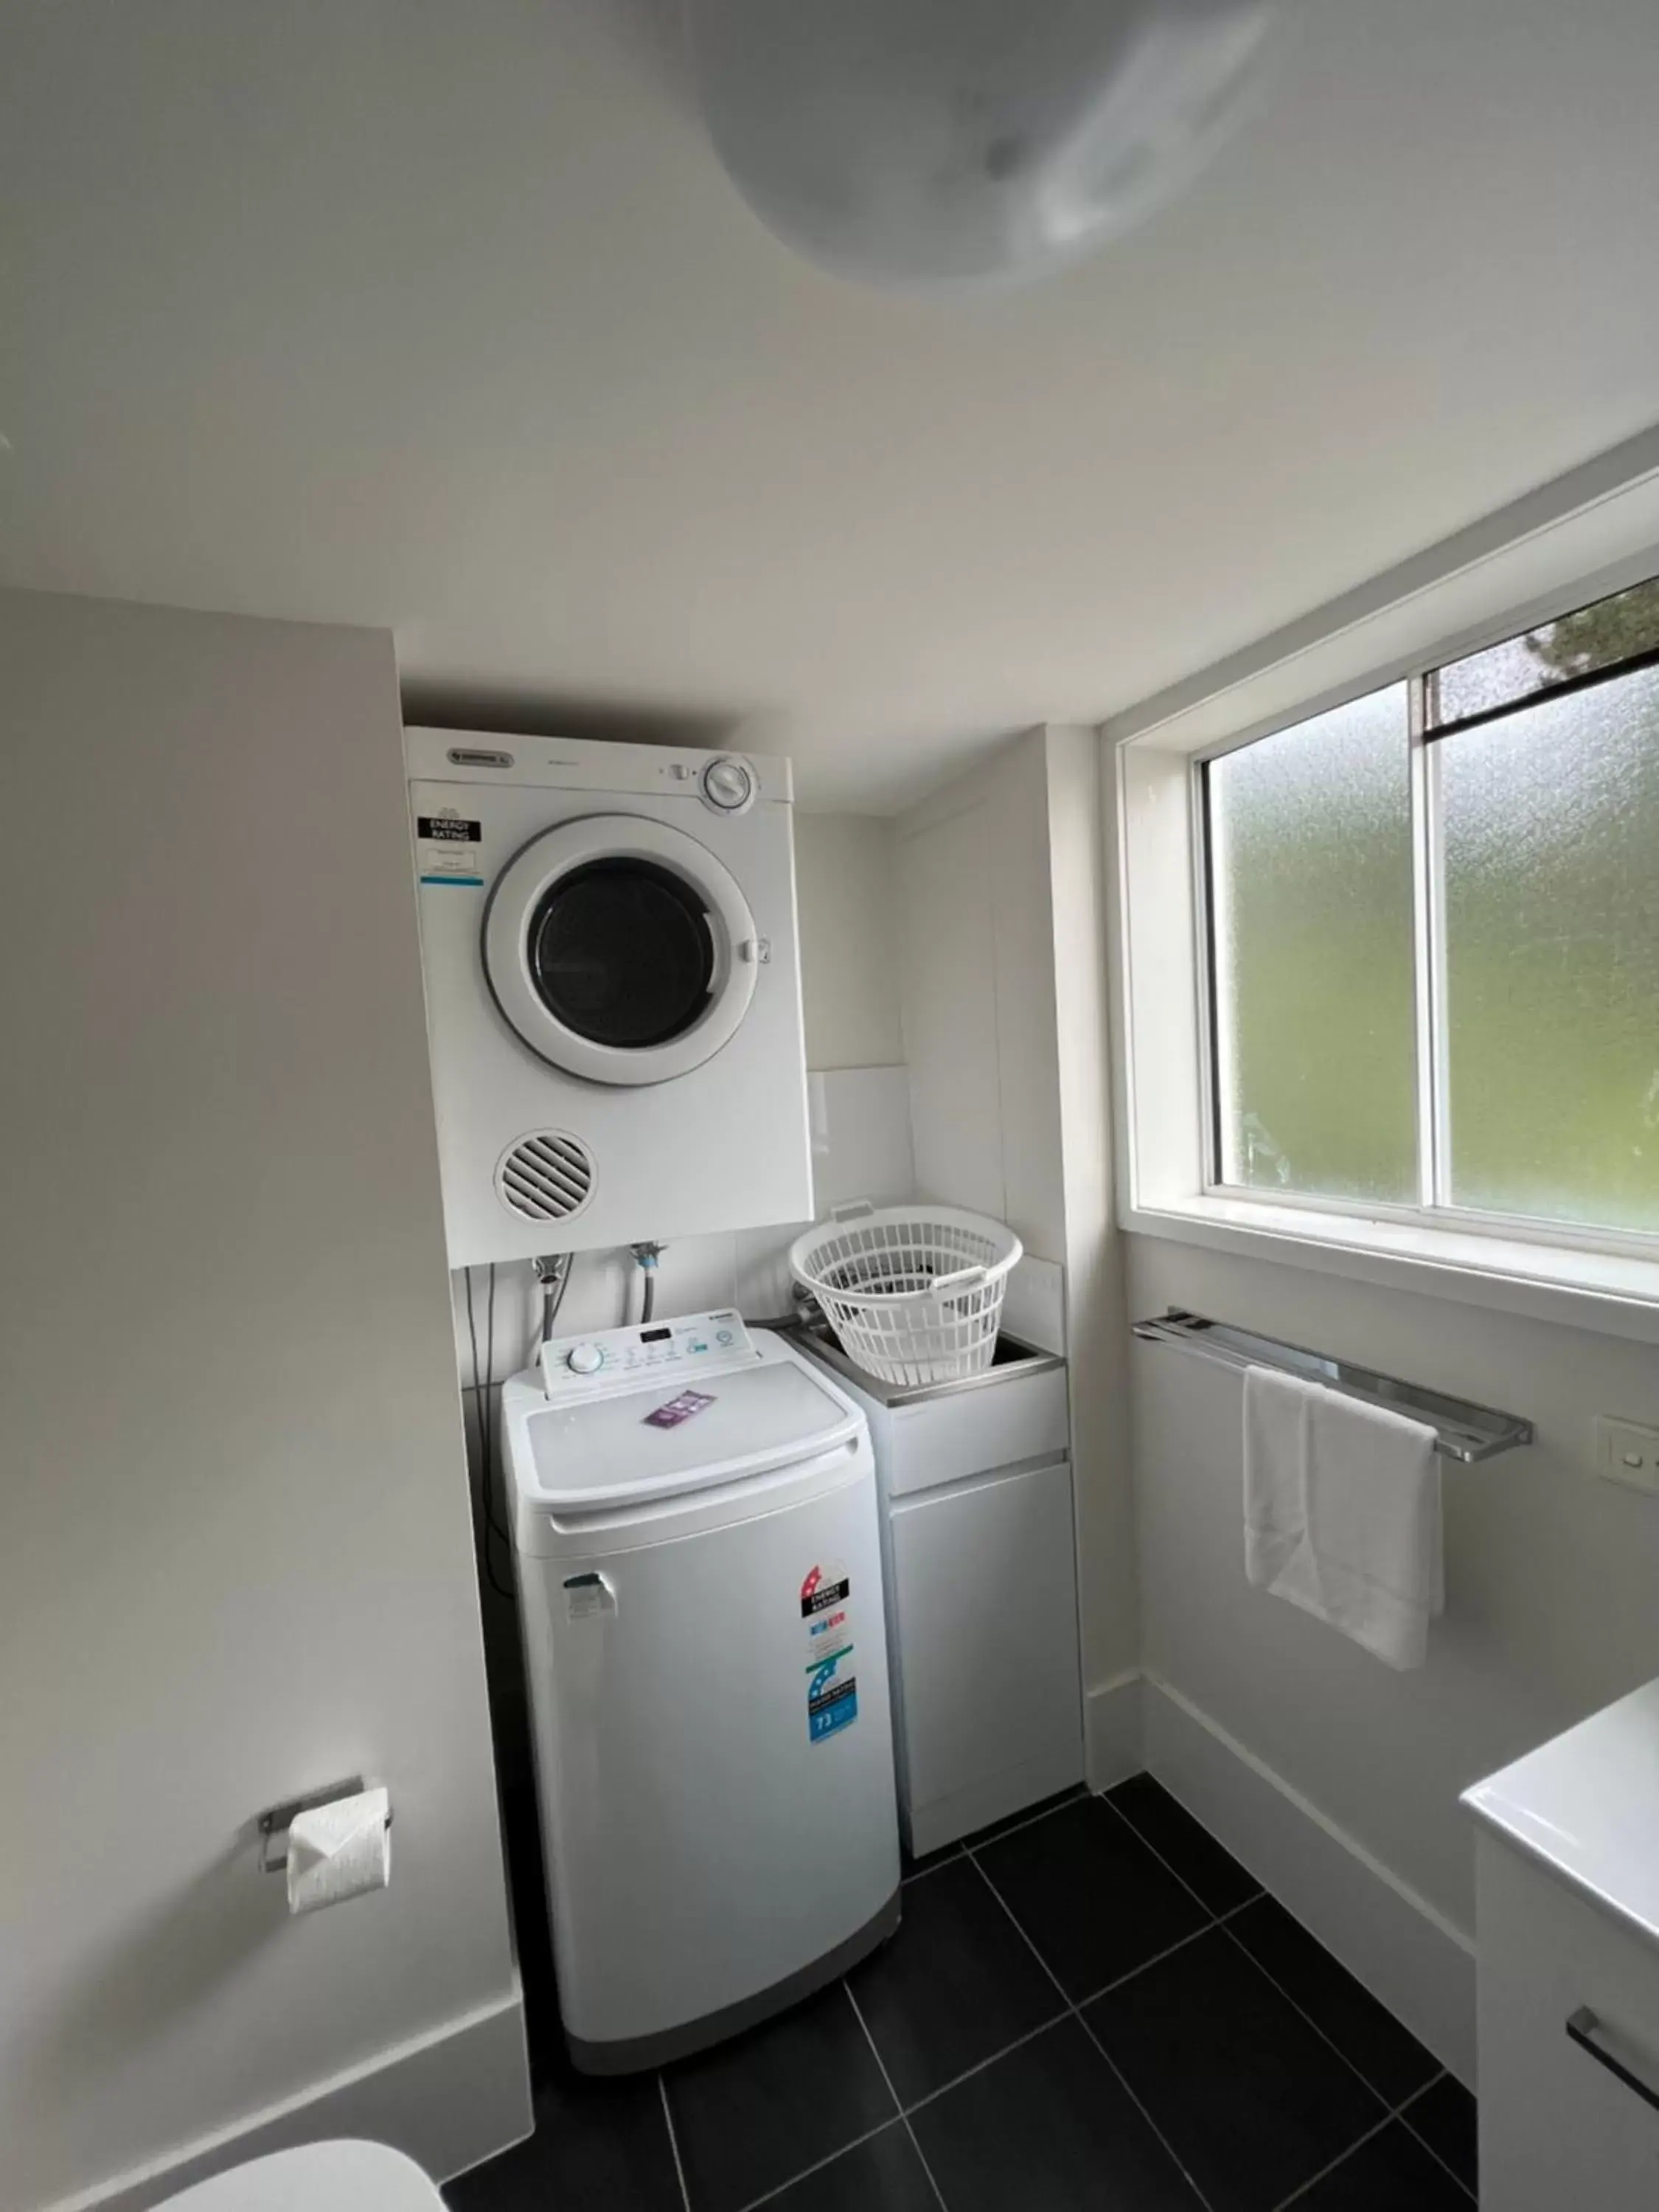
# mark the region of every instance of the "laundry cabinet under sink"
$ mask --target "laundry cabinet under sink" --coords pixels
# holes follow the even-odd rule
[[[1002,1336],[994,1366],[979,1376],[921,1387],[891,1386],[864,1374],[825,1334],[803,1328],[794,1340],[865,1407],[877,1454],[901,1824],[908,1849],[918,1856],[1075,1784],[1084,1774],[1073,1504],[1065,1361]]]

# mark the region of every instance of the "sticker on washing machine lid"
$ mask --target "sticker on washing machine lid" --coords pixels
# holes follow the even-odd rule
[[[448,884],[483,887],[480,858],[482,823],[462,817],[457,810],[443,809],[435,814],[416,817],[417,848],[417,872],[422,884]]]
[[[802,1582],[799,1595],[802,1618],[809,1619],[832,1607],[848,1598],[850,1591],[850,1579],[845,1565],[815,1564]]]
[[[672,1428],[706,1409],[715,1401],[714,1395],[689,1389],[642,1416],[645,1424],[665,1429]]]
[[[817,1744],[852,1724],[858,1717],[857,1680],[848,1653],[829,1656],[807,1677],[807,1709],[809,1742]]]

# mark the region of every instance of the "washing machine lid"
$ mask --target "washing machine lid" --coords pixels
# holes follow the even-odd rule
[[[789,1358],[718,1373],[666,1376],[657,1386],[532,1412],[526,1421],[529,1464],[516,1470],[522,1492],[529,1503],[581,1511],[691,1492],[813,1460],[856,1438],[864,1417]],[[667,1426],[650,1418],[691,1389],[710,1402]]]

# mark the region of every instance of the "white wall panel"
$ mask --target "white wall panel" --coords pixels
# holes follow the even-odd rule
[[[1,2203],[23,2209],[94,2188],[514,1995],[451,1336],[392,646],[386,635],[11,592],[0,595],[12,837],[0,884],[5,940],[0,1114],[7,1265],[0,1282],[0,1650]],[[389,1784],[398,1825],[391,1888],[299,1922],[255,1863],[252,1816],[272,1802],[358,1771]],[[426,2076],[409,2139],[428,2144],[442,2066]],[[521,2062],[514,2103],[529,2124]]]
[[[1243,1575],[1240,1386],[1237,1376],[1171,1348],[1136,1344],[1132,1355],[1133,1437],[1146,1663],[1464,1932],[1473,1929],[1471,1832],[1456,1802],[1462,1789],[1659,1672],[1659,1498],[1596,1480],[1592,1465],[1592,1419],[1598,1410],[1659,1422],[1659,1373],[1650,1352],[1620,1339],[1134,1235],[1129,1237],[1129,1301],[1136,1314],[1180,1305],[1532,1418],[1537,1445],[1444,1474],[1447,1611],[1431,1629],[1427,1666],[1398,1674],[1317,1621],[1246,1583]]]

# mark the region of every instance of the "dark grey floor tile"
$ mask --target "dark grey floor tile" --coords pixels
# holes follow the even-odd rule
[[[1213,1929],[1085,2007],[1085,2015],[1211,2205],[1212,2212],[1267,2212],[1377,2124],[1382,2105],[1222,1929]]]
[[[782,2185],[896,2116],[896,2106],[844,1987],[838,1984],[778,2018],[669,2069],[665,2080],[693,2212],[730,2212]]]
[[[1362,2145],[1295,2202],[1296,2212],[1468,2212],[1469,2197],[1397,2119]]]
[[[681,2200],[672,2146],[655,2074],[599,2081],[580,2076],[566,2066],[542,2081],[536,2097],[536,2132],[530,2139],[448,2185],[442,2194],[453,2212],[547,2212],[556,2204],[625,2205],[642,2212],[678,2212]]]
[[[913,1856],[906,1846],[901,1845],[901,1878],[907,1881],[920,1874],[930,1871],[936,1867],[962,1855],[963,1846],[960,1841],[953,1841],[923,1855],[919,1858]]]
[[[1013,1812],[975,1832],[963,1839],[967,1848],[976,1849],[1014,1828],[1021,1826],[1087,1796],[1089,1792],[1085,1783],[1079,1782],[1065,1790]]]
[[[1206,1924],[1206,1911],[1110,1808],[1097,1798],[1087,1796],[1029,1826],[1007,1834],[976,1853],[988,1875],[1072,1998],[1085,1999]]]
[[[1438,2061],[1275,1899],[1263,1896],[1231,1919],[1229,1928],[1269,1976],[1333,2042],[1390,2106],[1396,2106],[1433,2079],[1440,2069]]]
[[[902,2121],[895,2121],[877,2136],[844,2153],[785,2190],[769,2203],[768,2212],[938,2212],[937,2202],[922,2162]]]
[[[1085,2208],[1121,2208],[1127,2212],[1199,2212],[1198,2203],[1175,2163],[1078,2021],[1070,2016],[922,2106],[910,2116],[919,2142],[950,2212],[1082,2212]]]
[[[1109,1801],[1213,1913],[1223,1914],[1261,1893],[1261,1885],[1152,1775],[1141,1773],[1107,1792]]]
[[[905,1891],[902,1923],[896,1935],[849,1975],[848,1982],[902,2105],[908,2106],[1065,2010],[1064,2001],[973,1861],[965,1856]]]
[[[1403,2116],[1411,2130],[1420,2137],[1474,2194],[1478,2190],[1477,2106],[1474,2097],[1452,2076],[1447,2074],[1407,2106]]]

